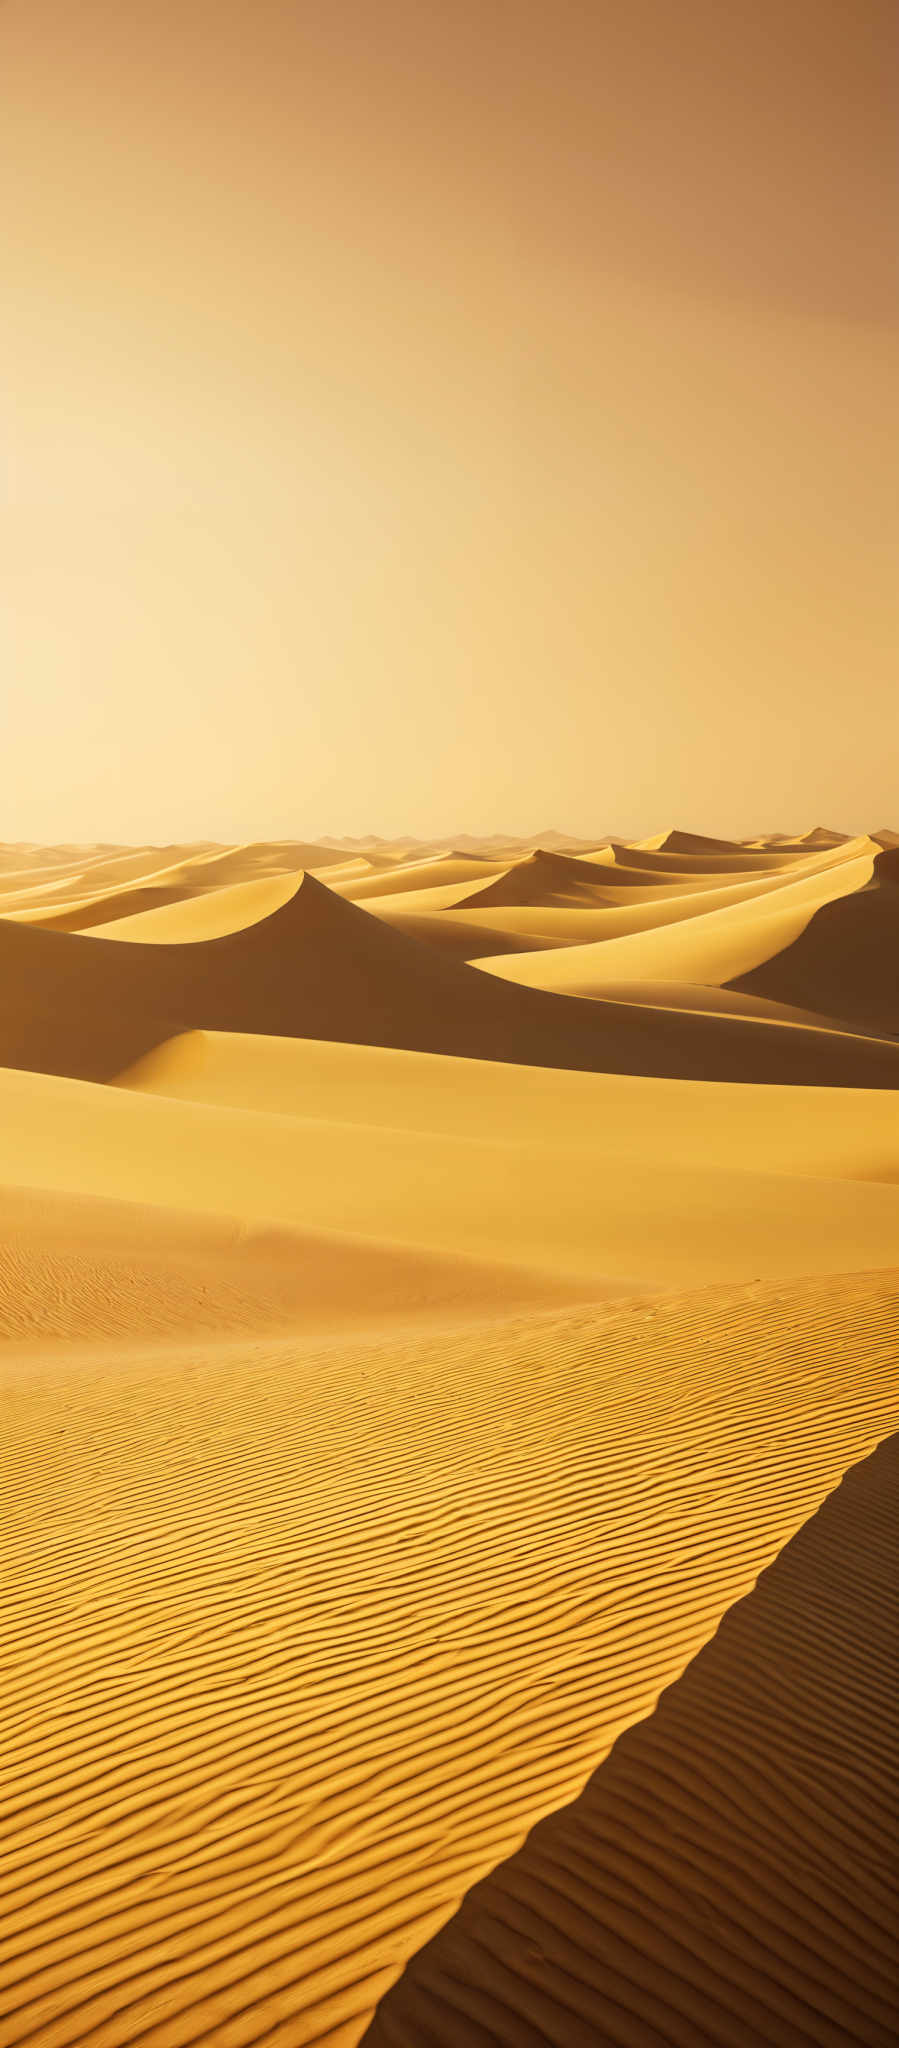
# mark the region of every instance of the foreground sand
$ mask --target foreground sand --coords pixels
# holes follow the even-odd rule
[[[621,1729],[643,1714],[848,1466],[899,1422],[895,1368],[899,1315],[895,1281],[868,1277],[713,1291],[647,1303],[532,1317],[438,1338],[313,1346],[268,1340],[47,1354],[8,1350],[3,1371],[8,1433],[2,1543],[10,1577],[2,1715],[4,1794],[1,2041],[165,2048],[188,2042],[352,2043],[391,1980],[472,1883],[513,1850],[530,1822],[573,1797]]]
[[[586,2044],[882,2047],[891,2036],[880,1874],[889,1765],[888,1451],[843,1477],[899,1425],[899,841],[819,829],[738,843],[671,829],[637,841],[256,842],[242,846],[0,848],[0,1566],[0,2048],[351,2047],[356,2043]]]
[[[623,1737],[576,1802],[540,1824],[521,1851],[475,1889],[449,1927],[414,1960],[364,2037],[369,2048],[420,2048],[489,2043],[578,2048],[620,2043],[796,2040],[829,2047],[894,2042],[899,1995],[894,1875],[899,1806],[899,1744],[895,1716],[899,1563],[899,1437],[894,1436],[852,1471],[762,1576],[756,1589],[725,1616],[715,1637],[662,1698],[654,1714]]]

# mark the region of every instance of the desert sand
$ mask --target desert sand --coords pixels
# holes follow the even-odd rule
[[[0,1376],[3,1386],[0,2048],[413,2044],[882,2044],[892,2039],[899,1992],[889,1913],[891,1743],[899,1358],[899,837],[812,827],[727,841],[669,826],[639,839],[328,840],[0,849]]]

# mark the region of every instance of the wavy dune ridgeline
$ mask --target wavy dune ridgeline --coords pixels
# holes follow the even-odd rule
[[[637,841],[540,835],[0,849],[0,2048],[354,2048],[358,2042],[509,2044],[884,2048],[891,2022],[884,1823],[891,1775],[888,1500],[899,1414],[899,994],[897,834],[850,837],[821,827],[735,842],[670,828]]]
[[[657,2043],[820,2044],[820,2048],[887,2048],[895,2041],[899,1991],[895,1880],[899,1800],[899,1746],[894,1705],[899,1654],[899,1437],[894,1436],[853,1469],[743,1598],[646,1720],[625,1733],[575,1803],[541,1822],[518,1853],[471,1893],[456,1917],[410,1964],[364,2037],[367,2048],[570,2048],[657,2048]]]
[[[104,937],[56,931],[0,919],[0,1064],[105,1081],[164,1039],[193,1028],[360,1041],[483,1059],[598,1071],[891,1087],[899,1077],[899,1045],[866,1038],[844,1039],[820,1031],[774,1035],[747,1016],[657,1018],[649,1011],[564,999],[540,989],[512,986],[387,926],[307,874],[270,913],[244,927],[194,943],[138,941],[131,926],[123,943],[112,930]]]

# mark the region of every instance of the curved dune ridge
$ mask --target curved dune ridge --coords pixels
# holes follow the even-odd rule
[[[827,900],[787,947],[732,978],[736,989],[819,1011],[829,1009],[864,1029],[899,1034],[899,847],[877,853],[868,882],[844,900]]]
[[[0,919],[0,1064],[106,1081],[154,1045],[186,1029],[201,1028],[363,1041],[493,1060],[590,1070],[890,1087],[899,1079],[899,1046],[811,1031],[777,1035],[746,1016],[657,1018],[650,1010],[573,1001],[536,989],[511,986],[384,925],[307,874],[279,909],[244,929],[198,943],[122,944],[112,937],[56,932]]]
[[[894,1702],[899,1655],[899,1437],[894,1436],[858,1465],[788,1544],[644,1722],[625,1733],[574,1804],[540,1823],[519,1852],[470,1893],[455,1919],[411,1962],[364,2037],[369,2048],[613,2048],[696,2043],[887,2047],[896,2040],[899,1982],[894,1875],[899,1811],[899,1744]]]
[[[687,916],[662,920],[620,936],[614,933],[587,946],[572,946],[552,957],[540,954],[531,962],[524,953],[511,962],[479,960],[480,967],[517,981],[579,996],[596,995],[610,981],[651,980],[691,981],[714,986],[739,978],[791,945],[826,903],[864,889],[874,876],[874,855],[866,854],[785,882],[761,893],[735,891],[724,904],[705,909],[700,898]]]
[[[572,1798],[624,1728],[643,1716],[852,1461],[898,1423],[896,1285],[869,1276],[682,1296],[417,1339],[307,1347],[272,1340],[75,1356],[62,1376],[52,1359],[7,1352],[3,1370],[7,1430],[0,1543],[11,1586],[0,1713],[3,1805],[0,2042],[49,2048],[152,2048],[275,2041],[348,2048],[407,1959],[540,1817]]]

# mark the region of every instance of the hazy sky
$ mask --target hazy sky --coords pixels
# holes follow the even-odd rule
[[[896,59],[893,0],[516,0],[5,0],[0,9],[0,255],[3,838],[175,838],[444,829],[647,831],[675,821],[711,830],[899,823],[897,642]]]

